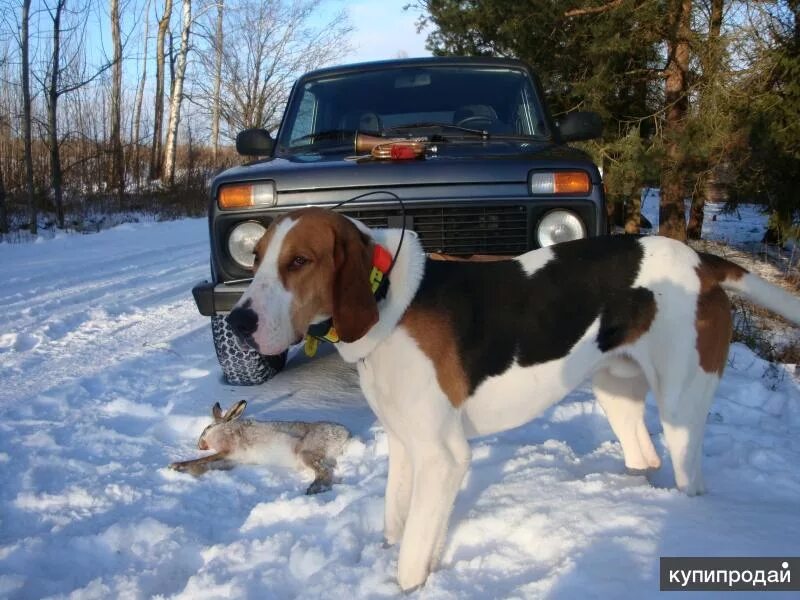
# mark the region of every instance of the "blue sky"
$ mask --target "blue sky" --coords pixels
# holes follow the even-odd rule
[[[411,57],[431,55],[425,48],[426,33],[416,33],[417,11],[412,9],[404,12],[403,8],[410,0],[341,0],[332,2],[332,7],[343,7],[347,12],[354,30],[351,40],[354,49],[347,58],[347,62],[352,62],[396,58],[401,51]]]
[[[354,30],[348,40],[352,50],[338,62],[347,63],[396,58],[403,53],[409,57],[427,56],[431,53],[425,49],[426,32],[417,33],[416,27],[419,11],[414,9],[403,10],[410,0],[323,0],[317,16],[319,24],[327,23],[337,12],[345,11]],[[110,36],[106,3],[101,1],[98,10],[91,15],[87,33],[87,38],[92,64],[102,64],[111,52]],[[146,0],[131,0],[124,2],[122,35],[133,35],[126,53],[128,57],[140,51],[141,16]],[[138,78],[139,64],[130,63],[123,76],[134,86]],[[180,0],[172,0],[176,6],[173,15],[173,26],[177,29],[180,19]],[[152,56],[156,24],[151,21],[150,30],[151,41],[150,52]],[[162,5],[163,0],[156,0],[156,5]]]
[[[314,19],[320,27],[328,22],[339,12],[345,12],[353,31],[345,41],[352,49],[334,62],[340,64],[396,58],[400,56],[414,57],[431,55],[425,48],[426,32],[417,33],[416,22],[419,17],[419,10],[403,10],[410,0],[323,0]],[[83,6],[91,5],[91,10],[76,17],[72,15],[66,16],[63,24],[85,43],[89,73],[108,61],[112,51],[107,0],[75,0]],[[122,26],[125,61],[123,66],[124,92],[127,102],[132,103],[141,74],[144,31],[143,12],[149,0],[122,0]],[[42,72],[49,54],[50,29],[52,25],[42,7],[45,0],[34,0],[35,11],[32,16],[32,64]],[[153,6],[163,7],[163,0],[150,0],[149,56],[146,95],[151,96],[155,73],[153,53],[157,26],[155,22]],[[195,17],[210,10],[211,1],[197,0],[193,4]],[[180,0],[173,0],[174,7],[172,27],[177,32],[180,22]],[[18,16],[19,6],[15,5],[15,16],[8,19],[8,25],[13,25]],[[226,38],[228,44],[236,42]],[[67,47],[66,54],[72,52]]]

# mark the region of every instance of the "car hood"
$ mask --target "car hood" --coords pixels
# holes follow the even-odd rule
[[[588,155],[581,151],[564,145],[536,142],[490,141],[486,142],[454,143],[437,143],[435,154],[420,160],[388,161],[366,160],[362,161],[348,160],[348,153],[306,153],[268,159],[229,169],[216,177],[213,184],[214,191],[223,183],[268,179],[274,179],[278,193],[285,192],[347,188],[483,183],[505,183],[526,182],[531,169],[563,167],[566,160],[578,165],[584,163],[594,182],[599,184],[599,177]]]

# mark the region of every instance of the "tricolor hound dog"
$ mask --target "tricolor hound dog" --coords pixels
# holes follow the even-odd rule
[[[733,319],[725,289],[737,292],[800,324],[800,301],[723,258],[696,252],[683,244],[663,237],[603,237],[560,244],[499,262],[449,262],[428,259],[415,235],[408,231],[394,264],[386,297],[377,302],[369,283],[376,246],[394,256],[400,239],[400,230],[374,230],[329,210],[309,208],[294,211],[275,221],[256,246],[255,278],[228,318],[243,339],[264,354],[278,354],[301,339],[310,326],[331,319],[340,339],[335,347],[346,361],[356,363],[364,395],[385,429],[389,440],[389,469],[385,503],[385,536],[388,543],[401,542],[397,580],[404,591],[424,583],[444,545],[449,514],[470,462],[469,438],[517,427],[537,416],[590,377],[598,400],[622,446],[626,466],[634,471],[660,467],[660,462],[643,419],[647,389],[654,391],[678,488],[691,495],[704,492],[701,462],[704,423],[727,356]]]

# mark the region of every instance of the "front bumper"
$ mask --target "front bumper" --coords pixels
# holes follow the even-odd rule
[[[233,307],[247,288],[247,283],[227,284],[216,284],[212,282],[204,281],[197,284],[193,287],[192,292],[200,314],[206,316],[211,316],[228,313]]]

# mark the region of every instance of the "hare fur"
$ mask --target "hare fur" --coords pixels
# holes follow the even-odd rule
[[[227,469],[236,464],[262,464],[296,468],[304,466],[313,470],[315,478],[306,491],[307,494],[315,494],[331,489],[336,461],[350,437],[350,433],[343,425],[329,422],[276,421],[259,421],[240,418],[246,406],[246,401],[240,401],[223,414],[218,402],[212,409],[213,423],[206,427],[199,438],[198,445],[199,450],[214,450],[214,454],[193,460],[171,463],[169,467],[175,470],[200,475],[210,469]]]

